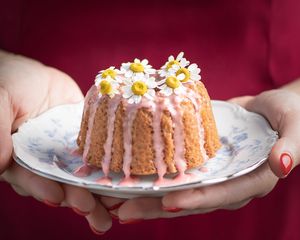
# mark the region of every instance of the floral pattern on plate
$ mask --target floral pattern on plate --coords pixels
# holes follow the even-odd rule
[[[278,138],[277,132],[273,131],[267,121],[261,116],[255,113],[251,113],[236,105],[221,101],[212,101],[213,109],[221,142],[222,142],[222,147],[217,153],[216,157],[209,160],[202,166],[188,171],[195,176],[188,182],[173,182],[159,187],[154,184],[157,178],[156,175],[141,177],[134,186],[120,186],[119,183],[124,175],[111,173],[112,185],[105,185],[97,182],[103,175],[101,170],[93,170],[90,175],[83,177],[78,177],[73,174],[74,170],[82,165],[82,157],[73,153],[77,146],[76,141],[80,125],[83,108],[83,102],[76,104],[59,106],[49,110],[35,119],[30,119],[19,128],[18,132],[13,135],[14,155],[14,159],[22,166],[39,175],[58,181],[87,188],[91,191],[99,194],[117,197],[130,198],[140,196],[160,196],[171,191],[190,188],[199,187],[224,181],[240,176],[249,172],[260,166],[267,158],[272,147]],[[169,178],[175,175],[167,176]]]

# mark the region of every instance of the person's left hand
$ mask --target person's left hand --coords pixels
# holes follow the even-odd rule
[[[133,221],[145,219],[166,218],[209,212],[219,209],[227,209],[232,210],[240,208],[247,204],[254,198],[265,196],[273,189],[279,178],[285,177],[295,166],[299,164],[300,154],[300,149],[298,145],[300,141],[300,104],[300,96],[285,90],[275,90],[265,92],[255,97],[241,97],[230,100],[240,104],[250,111],[258,112],[266,117],[269,121],[272,127],[279,132],[280,139],[276,143],[272,149],[267,162],[257,169],[245,175],[232,180],[214,185],[169,193],[161,198],[138,198],[126,201],[118,210],[118,215],[121,221]]]
[[[56,69],[44,65],[34,60],[18,55],[11,54],[0,50],[0,158],[0,178],[10,184],[15,191],[22,196],[30,196],[51,206],[63,206],[72,208],[76,213],[85,216],[93,231],[97,234],[102,234],[108,230],[112,225],[110,213],[105,209],[121,201],[116,199],[107,199],[104,205],[86,189],[56,182],[37,175],[23,168],[14,162],[11,157],[12,151],[12,141],[11,134],[16,131],[21,124],[29,118],[33,118],[52,107],[62,104],[76,103],[82,100],[83,96],[80,90],[74,81],[66,74]]]

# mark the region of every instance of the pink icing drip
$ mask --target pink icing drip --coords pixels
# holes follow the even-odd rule
[[[117,185],[122,186],[131,187],[136,185],[140,181],[139,178],[135,177],[131,177],[129,176],[124,178],[119,182],[119,184]]]
[[[83,155],[83,160],[86,164],[87,162],[87,157],[89,150],[91,142],[91,137],[92,129],[94,122],[96,111],[98,106],[101,99],[98,97],[96,85],[91,88],[93,94],[90,101],[89,102],[91,106],[90,110],[90,114],[88,122],[88,128],[86,138]],[[93,90],[96,88],[96,91]]]
[[[80,166],[76,169],[74,170],[73,174],[78,177],[84,177],[88,176],[92,173],[93,169],[87,165],[85,164],[81,166]]]
[[[105,154],[102,161],[102,169],[105,176],[108,176],[109,172],[109,168],[111,159],[112,148],[113,136],[113,132],[115,119],[117,107],[118,107],[121,100],[121,96],[119,95],[117,96],[116,96],[109,101],[108,112],[107,131],[107,137],[106,141],[104,145],[104,150]]]
[[[197,96],[192,90],[188,89],[187,94],[188,99],[193,103],[196,114],[197,126],[198,127],[199,139],[200,150],[204,161],[208,160],[208,157],[206,151],[204,147],[204,129],[202,124],[202,120],[200,112],[201,103],[200,100],[201,97],[197,94]]]
[[[124,147],[123,166],[123,171],[125,175],[125,179],[130,177],[130,169],[132,158],[132,125],[135,118],[136,113],[139,106],[139,104],[129,104],[128,105],[126,101],[123,101],[123,104],[126,105],[126,112],[125,116],[126,116],[123,123],[123,135]]]
[[[99,184],[103,185],[112,186],[112,182],[111,178],[107,177],[102,177],[98,179],[95,181]]]
[[[166,178],[160,178],[155,181],[154,186],[160,187],[164,186],[168,186],[180,184],[188,183],[190,182],[198,179],[198,176],[194,174],[190,173],[185,173],[187,174],[179,174],[173,178],[172,179]]]
[[[175,164],[179,173],[180,174],[184,174],[184,173],[187,168],[187,167],[184,154],[185,154],[185,149],[184,142],[182,142],[184,132],[183,131],[182,117],[182,113],[180,105],[180,97],[178,96],[173,95],[168,99],[166,99],[167,103],[166,102],[167,108],[171,114],[173,120],[174,128],[174,149],[175,147],[174,158]],[[171,102],[168,102],[170,98]]]
[[[167,167],[164,161],[164,156],[163,152],[164,148],[164,143],[161,134],[161,121],[162,111],[164,110],[165,106],[165,102],[164,98],[160,97],[157,97],[157,100],[156,105],[154,109],[153,124],[153,144],[155,152],[155,164],[157,171],[159,179],[163,178],[166,172]]]

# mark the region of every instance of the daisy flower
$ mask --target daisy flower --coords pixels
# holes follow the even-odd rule
[[[108,77],[104,79],[99,79],[101,80],[97,81],[96,86],[98,87],[99,91],[99,97],[102,97],[102,95],[107,95],[112,98],[113,98],[115,94],[119,94],[119,82],[113,79],[109,76]]]
[[[123,63],[121,67],[121,71],[127,79],[135,76],[142,77],[145,75],[153,74],[155,73],[155,69],[153,69],[151,65],[148,65],[148,61],[147,59],[143,59],[141,62],[138,58],[134,59],[134,62]]]
[[[184,56],[184,52],[180,52],[175,59],[173,55],[169,56],[168,60],[161,68],[158,72],[159,73],[161,77],[163,77],[167,76],[170,69],[172,69],[173,66],[179,66],[183,68],[187,66],[189,63],[189,61],[185,60],[187,59],[182,56]]]
[[[180,81],[183,82],[198,81],[201,79],[200,72],[201,71],[197,64],[193,63],[186,68],[187,67],[182,67],[177,65],[173,65],[171,69],[169,71],[170,74],[175,74]]]
[[[121,83],[121,81],[120,76],[117,75],[121,73],[120,70],[114,68],[116,67],[112,66],[104,70],[101,70],[96,76],[95,82],[96,86],[98,84],[99,86],[99,82],[102,80],[108,78],[106,77],[110,77],[112,79],[117,81],[117,82]]]
[[[136,104],[140,103],[140,100],[141,102],[143,96],[144,96],[150,100],[153,100],[155,96],[155,89],[157,86],[157,82],[156,82],[154,77],[150,77],[146,75],[142,77],[136,76],[131,81],[127,79],[123,82],[126,84],[122,87],[123,93],[123,97],[127,99],[129,104],[135,103]]]
[[[184,91],[184,87],[180,79],[174,75],[169,75],[162,80],[158,82],[158,88],[161,89],[160,92],[161,93],[166,96],[170,96],[173,92],[174,93],[177,95],[183,92]]]

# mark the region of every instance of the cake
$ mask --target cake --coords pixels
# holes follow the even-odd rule
[[[200,68],[195,64],[190,64],[182,52],[176,57],[170,56],[167,61],[158,71],[152,68],[146,59],[142,60],[136,59],[132,62],[123,63],[120,70],[113,67],[100,71],[95,80],[95,84],[89,90],[85,98],[83,115],[79,134],[77,140],[79,150],[83,156],[83,160],[86,165],[102,168],[105,177],[111,172],[123,172],[126,178],[132,175],[145,175],[158,174],[159,178],[169,173],[183,173],[188,169],[199,167],[207,160],[215,156],[216,152],[220,148],[220,144],[209,96],[200,76]]]

